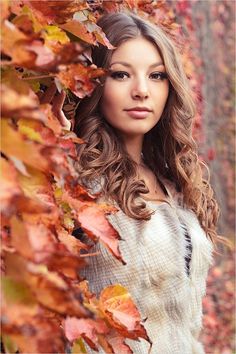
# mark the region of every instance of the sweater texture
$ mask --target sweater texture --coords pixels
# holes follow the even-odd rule
[[[121,236],[120,247],[121,253],[126,265],[122,265],[99,241],[91,251],[100,252],[97,256],[89,257],[89,265],[83,269],[81,273],[89,282],[91,291],[99,295],[102,289],[107,286],[118,283],[127,288],[143,319],[145,328],[152,343],[151,354],[205,354],[203,346],[198,340],[202,325],[202,299],[206,292],[206,280],[209,268],[212,263],[213,244],[206,236],[194,212],[184,207],[182,196],[173,187],[169,181],[162,179],[163,184],[168,194],[168,203],[164,202],[158,204],[147,200],[147,205],[154,213],[149,221],[140,221],[130,218],[120,210],[116,213],[108,216],[109,221]],[[149,354],[150,344],[144,340],[136,341],[127,339],[126,342],[135,354]],[[96,353],[92,350],[88,349],[88,353]],[[105,353],[100,348],[99,353]]]

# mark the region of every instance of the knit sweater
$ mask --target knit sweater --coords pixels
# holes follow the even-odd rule
[[[115,214],[108,216],[109,221],[121,236],[120,246],[121,254],[127,265],[122,265],[103,245],[98,242],[92,251],[99,251],[99,255],[89,258],[89,265],[83,270],[82,275],[88,279],[91,291],[98,295],[103,288],[112,284],[119,283],[127,288],[140,312],[142,319],[146,319],[144,325],[148,335],[152,342],[151,354],[204,354],[203,346],[198,340],[202,324],[202,300],[206,290],[206,279],[209,267],[212,262],[212,253],[213,247],[202,228],[194,212],[184,207],[182,196],[173,187],[167,180],[161,179],[168,194],[167,202],[158,203],[147,201],[147,206],[155,212],[149,221],[140,221],[130,218],[120,210]],[[139,341],[125,340],[135,354],[145,354],[149,352],[150,344],[142,339]],[[89,349],[88,353],[96,353]],[[105,353],[100,348],[99,353]]]

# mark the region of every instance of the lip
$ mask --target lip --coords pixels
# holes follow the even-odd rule
[[[129,111],[143,111],[152,112],[150,111],[152,110],[147,107],[140,107],[136,106],[138,107],[133,107],[129,109],[126,110]]]
[[[142,107],[139,106],[135,107],[128,109],[125,110],[130,117],[137,119],[143,119],[147,117],[151,111],[152,110],[147,107]]]
[[[151,111],[152,110],[147,107],[143,107],[138,106],[136,107],[135,107],[128,109],[125,110],[128,114],[130,117],[137,119],[143,119],[147,117]]]
[[[131,117],[137,119],[143,119],[147,117],[150,113],[150,111],[144,110],[126,110],[127,114]]]

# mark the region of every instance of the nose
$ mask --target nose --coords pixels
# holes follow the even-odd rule
[[[132,95],[133,99],[145,99],[149,97],[149,92],[147,84],[145,79],[143,78],[138,78],[134,83],[132,89]]]

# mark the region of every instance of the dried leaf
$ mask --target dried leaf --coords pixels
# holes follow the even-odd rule
[[[46,24],[51,24],[56,23],[58,24],[66,22],[73,17],[74,13],[88,8],[88,5],[86,1],[82,0],[78,2],[77,0],[49,0],[37,1],[34,0],[30,1],[24,1],[32,10],[35,16],[41,23]]]
[[[2,148],[2,152],[8,156],[12,156],[17,158],[22,161],[31,166],[39,169],[45,171],[49,169],[50,163],[48,159],[43,156],[42,152],[43,146],[27,140],[26,141],[25,137],[16,130],[9,124],[7,120],[1,120]],[[11,142],[14,141],[14,144]],[[29,153],[30,150],[30,155]]]
[[[17,281],[20,281],[28,285],[32,292],[34,293],[35,297],[40,304],[53,311],[60,314],[74,315],[80,317],[85,317],[89,316],[89,311],[82,306],[82,300],[80,292],[78,289],[70,287],[68,282],[67,282],[57,273],[48,271],[46,266],[41,265],[37,265],[31,262],[28,262],[18,255],[6,253],[5,255],[6,273],[7,275]]]
[[[149,341],[146,331],[143,325],[140,323],[141,321],[140,315],[136,307],[131,298],[131,296],[128,292],[123,286],[119,285],[112,285],[102,290],[99,299],[99,305],[106,317],[109,322],[114,327],[125,337],[136,339],[139,337],[141,337]]]
[[[59,66],[60,72],[56,76],[65,87],[70,89],[77,97],[82,98],[86,96],[91,94],[96,86],[95,80],[93,79],[100,77],[104,74],[104,70],[95,68],[91,66],[89,67],[85,67],[80,64],[73,64],[66,66]]]
[[[91,44],[96,44],[96,40],[94,35],[91,32],[90,33],[85,25],[86,24],[80,23],[81,22],[74,20],[72,20],[60,26],[62,29],[66,31],[71,33],[77,37],[78,37],[84,41],[85,42]]]
[[[3,158],[1,158],[1,175],[0,191],[1,207],[1,211],[6,210],[11,207],[11,203],[13,202],[15,198],[22,195],[22,191],[19,185],[18,179],[17,176],[17,172],[14,167],[12,163]]]
[[[97,350],[98,350],[98,346],[97,348],[98,342],[98,334],[105,334],[109,332],[109,329],[104,321],[99,319],[95,320],[91,319],[80,319],[73,317],[67,317],[64,323],[64,326],[65,334],[68,340],[72,342],[81,337],[89,344],[92,349]]]

